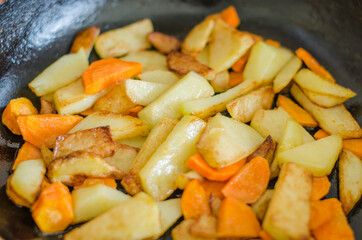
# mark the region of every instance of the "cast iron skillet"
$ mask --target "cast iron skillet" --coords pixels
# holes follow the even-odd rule
[[[266,38],[274,39],[294,50],[298,47],[304,47],[314,55],[333,75],[339,83],[356,91],[359,95],[345,104],[360,124],[362,124],[361,106],[362,102],[362,45],[362,3],[358,0],[351,1],[343,0],[272,0],[227,0],[223,1],[211,0],[136,0],[125,0],[121,1],[111,0],[34,0],[20,1],[8,0],[0,5],[0,107],[2,111],[10,99],[22,96],[30,98],[35,105],[39,107],[39,101],[27,87],[28,83],[46,67],[67,52],[77,31],[92,25],[99,25],[103,31],[121,26],[145,18],[151,18],[156,30],[182,38],[191,28],[208,14],[217,12],[229,5],[235,5],[242,20],[241,29],[257,33]],[[41,235],[33,222],[28,209],[16,207],[5,195],[5,184],[15,155],[19,147],[23,142],[20,136],[15,136],[0,123],[0,236],[7,240],[24,239],[59,239],[62,235]],[[360,201],[348,217],[357,239],[362,239],[362,214]],[[328,197],[337,197],[337,178],[338,172],[336,168],[331,175],[332,186]],[[169,231],[162,239],[171,239]],[[92,52],[91,60],[97,59],[96,53]]]

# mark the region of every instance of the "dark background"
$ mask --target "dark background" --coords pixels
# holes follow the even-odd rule
[[[357,96],[345,104],[360,124],[362,124],[361,108],[362,100],[362,45],[362,1],[330,0],[229,0],[222,1],[212,0],[118,0],[31,0],[17,1],[9,0],[0,4],[0,111],[2,112],[10,99],[22,96],[28,97],[38,107],[40,102],[27,87],[28,83],[50,64],[68,52],[76,32],[91,25],[100,25],[102,31],[119,27],[144,18],[150,18],[156,30],[183,38],[188,31],[208,14],[217,12],[232,4],[236,7],[242,22],[240,29],[252,32],[278,41],[292,50],[302,47],[309,51],[334,76],[338,83],[357,92]],[[0,129],[0,235],[5,239],[38,239],[44,236],[39,233],[32,220],[28,209],[16,207],[5,195],[5,184],[15,155],[22,142],[21,137],[15,136],[1,124]],[[362,239],[362,215],[360,202],[348,217],[357,239]],[[337,197],[337,178],[338,172],[335,168],[331,175],[332,186],[328,197]],[[47,236],[48,239],[57,239],[61,236]],[[91,60],[98,59],[93,50]],[[164,239],[171,239],[168,234]]]

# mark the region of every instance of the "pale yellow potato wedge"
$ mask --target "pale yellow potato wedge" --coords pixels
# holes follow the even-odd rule
[[[126,94],[124,84],[120,83],[121,84],[116,85],[106,94],[102,97],[97,100],[92,108],[96,111],[107,111],[121,114],[126,112],[130,109],[136,106],[136,105],[137,104],[130,100]]]
[[[94,128],[102,126],[110,126],[111,131],[113,140],[116,141],[126,139],[128,138],[143,137],[148,135],[149,131],[148,127],[146,122],[138,118],[130,116],[124,116],[122,115],[104,111],[96,111],[85,118],[80,122],[72,129],[68,133],[74,133],[78,131],[83,130]]]
[[[307,89],[307,90],[322,94],[335,96],[349,99],[353,97],[357,94],[351,90],[347,88],[345,88],[335,83],[333,83],[326,79],[324,79],[310,70],[308,69],[301,69],[294,77],[295,82],[303,89]]]
[[[257,131],[245,124],[219,114],[209,119],[207,126],[196,145],[198,151],[210,166],[216,168],[221,168],[232,164],[248,156],[255,151],[264,140],[262,136]]]
[[[272,138],[270,135],[263,141],[263,143],[256,149],[257,150],[247,157],[247,162],[252,160],[255,157],[259,156],[264,158],[268,161],[269,165],[271,164],[274,158],[274,155],[277,144]]]
[[[175,84],[168,89],[154,101],[138,113],[139,118],[147,122],[150,127],[152,127],[159,121],[164,117],[179,118],[183,117],[180,108],[180,104],[187,101],[202,98],[209,97],[214,94],[214,92],[210,84],[202,77],[194,72],[190,72],[181,79]]]
[[[342,204],[342,208],[346,215],[350,212],[361,197],[362,191],[362,163],[361,159],[348,150],[344,149],[340,155],[339,164],[339,197]]]
[[[124,86],[126,95],[130,100],[131,101],[137,105],[140,105],[145,106],[151,103],[171,86],[170,84],[157,83],[153,82],[140,81],[140,80],[127,79],[126,81],[125,79]]]
[[[64,157],[74,152],[79,151],[85,151],[95,153],[103,158],[112,156],[116,150],[116,144],[113,142],[109,126],[104,127],[99,127],[75,132],[75,133],[59,136],[56,139],[55,146],[53,152],[53,158],[55,159],[60,157]]]
[[[130,169],[139,151],[139,149],[137,148],[122,144],[117,143],[115,146],[116,146],[114,155],[109,157],[104,158],[105,161],[121,170],[122,172],[127,173]]]
[[[121,202],[117,206],[102,214],[78,228],[75,229],[66,234],[64,239],[67,240],[112,239],[127,239],[131,240],[151,239],[157,236],[161,231],[160,211],[156,202],[145,193],[141,193],[136,196],[128,200]]]
[[[31,204],[34,203],[37,196],[41,189],[41,185],[43,180],[46,169],[42,160],[40,159],[35,159],[33,160],[29,160],[19,163],[14,172],[11,179],[10,183],[11,187],[15,193]]]
[[[196,172],[197,171],[192,170],[191,171],[187,171],[189,172],[179,174],[175,180],[174,183],[177,188],[177,189],[181,189],[181,190],[185,189],[185,188],[190,180],[195,179],[203,180],[203,177]]]
[[[217,73],[221,72],[230,68],[241,56],[245,54],[250,47],[254,44],[254,40],[251,36],[243,34],[239,31],[231,27],[223,21],[219,19],[220,20],[216,20],[214,29],[212,35],[212,40],[209,45],[209,66]],[[254,79],[246,77],[245,79]]]
[[[54,103],[54,99],[53,92],[52,93],[48,93],[48,94],[42,96],[42,98],[43,98],[48,101],[52,103]]]
[[[188,34],[184,40],[181,47],[183,53],[189,54],[196,57],[203,50],[207,43],[214,27],[215,23],[215,21],[211,19],[205,19],[205,20],[193,27],[193,28]]]
[[[31,208],[32,204],[30,203],[22,197],[15,192],[11,186],[11,182],[13,175],[12,173],[8,178],[6,184],[6,194],[15,204],[19,206],[23,206],[29,208]]]
[[[294,84],[291,89],[291,93],[296,100],[303,108],[309,112],[318,123],[321,128],[329,134],[339,134],[343,139],[356,138],[362,138],[362,130],[357,122],[343,104],[334,107],[328,108],[324,108],[317,105],[313,103],[309,100],[298,86]]]
[[[118,141],[117,142],[121,144],[129,145],[130,146],[141,149],[145,142],[147,138],[148,137],[141,137],[137,138],[134,138],[126,139]]]
[[[302,62],[297,56],[293,56],[282,68],[278,73],[276,76],[273,81],[273,89],[275,93],[278,93],[283,89],[290,83],[294,76],[302,66]]]
[[[274,95],[273,89],[270,85],[251,92],[245,95],[230,102],[226,106],[226,108],[233,119],[245,123],[249,122],[252,118],[257,110],[262,109],[270,109],[273,103]]]
[[[245,94],[258,87],[257,81],[251,80],[247,80],[234,87],[224,92],[214,96],[206,98],[202,98],[195,100],[186,101],[180,105],[181,110],[183,115],[192,115],[197,116],[204,119],[213,115],[217,113],[225,110],[227,103]]]
[[[260,221],[263,221],[265,214],[268,208],[270,202],[272,198],[274,191],[273,189],[267,189],[259,199],[253,204],[251,206],[252,209],[255,214]]]
[[[133,162],[131,168],[123,178],[121,183],[127,192],[133,195],[137,194],[138,192],[142,191],[142,187],[140,178],[139,173],[143,167],[147,162],[160,145],[165,141],[167,137],[179,120],[176,119],[165,117],[158,122],[156,126],[152,129],[140,151]]]
[[[65,55],[57,60],[40,73],[36,78],[29,83],[29,88],[38,96],[42,96],[54,92],[54,91],[67,85],[74,81],[81,76],[83,72],[87,69],[89,64],[88,59],[84,51],[81,49],[79,52]]]
[[[160,212],[161,230],[157,237],[159,237],[165,233],[182,215],[181,203],[180,198],[174,198],[176,199],[171,199],[159,202],[157,202]]]
[[[294,163],[288,163],[283,166],[275,188],[274,192],[262,224],[262,228],[274,239],[309,239],[310,235],[308,224],[309,224],[310,214],[310,200],[312,189],[312,175],[309,171]]]
[[[83,187],[75,190],[71,192],[73,204],[74,218],[72,223],[76,224],[87,221],[111,209],[121,203],[129,199],[131,197],[118,190],[102,184],[97,184],[87,187]]]
[[[156,51],[151,50],[147,51],[146,50],[142,51],[132,52],[125,56],[120,58],[121,60],[133,62],[138,62],[142,64],[142,71],[144,72],[156,70],[168,70],[167,61],[166,56]]]
[[[273,79],[289,60],[293,57],[293,53],[288,49],[281,47],[275,47],[260,41],[252,47],[250,55],[245,67],[244,74],[244,79],[252,79],[263,82],[266,84],[271,83]]]
[[[147,34],[153,31],[153,27],[152,23],[150,19],[145,19],[140,21],[139,21],[123,27],[105,32],[98,36],[95,42],[94,48],[98,54],[101,58],[118,57],[126,54],[130,52],[142,50],[152,47],[147,38]]]
[[[305,95],[314,103],[322,107],[330,108],[341,104],[348,100],[347,98],[340,97],[332,95],[321,94],[321,93],[311,91],[306,89],[302,89]]]
[[[151,195],[157,201],[163,200],[170,196],[176,188],[174,182],[179,174],[187,171],[188,169],[185,164],[189,157],[196,153],[196,149],[195,145],[201,133],[207,124],[204,121],[196,117],[190,116],[184,116],[177,124],[167,138],[157,149],[141,170],[139,174],[144,191]]]
[[[207,44],[202,50],[200,54],[196,57],[196,60],[203,64],[207,66],[209,66],[209,47]]]
[[[278,161],[280,165],[286,162],[293,162],[298,164],[304,167],[313,173],[314,177],[322,177],[330,174],[335,164],[342,149],[342,138],[338,135],[332,135],[313,142],[310,142],[293,148],[279,153],[278,156]]]
[[[291,118],[287,112],[281,107],[277,108],[279,109],[273,110],[258,110],[254,115],[251,121],[250,126],[257,130],[263,137],[267,137],[269,135],[278,143],[280,142],[287,120]],[[315,139],[303,128],[302,132],[303,136],[303,142],[309,142]]]
[[[210,82],[215,92],[218,93],[223,92],[229,89],[230,89],[229,80],[229,72],[226,70],[216,74],[216,75],[214,79],[210,80]]]
[[[65,184],[69,186],[73,186],[82,184],[85,178],[90,177],[112,177],[116,179],[120,179],[124,176],[123,172],[114,166],[108,163],[98,155],[94,153],[84,152],[79,151],[71,154],[65,157],[61,158],[54,159],[49,165],[47,174],[50,181],[53,182],[60,181]]]
[[[142,81],[158,83],[169,84],[171,85],[175,83],[179,80],[179,77],[175,74],[173,72],[166,70],[152,70],[154,71],[150,71],[144,72],[138,75],[138,78],[142,80]]]

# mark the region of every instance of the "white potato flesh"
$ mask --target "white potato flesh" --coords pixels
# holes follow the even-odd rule
[[[12,188],[16,194],[23,198],[30,203],[34,202],[38,194],[41,189],[41,184],[43,180],[44,176],[46,170],[42,159],[35,159],[33,160],[29,160],[21,162],[17,167],[14,172],[12,179],[10,183]]]
[[[176,188],[174,182],[178,175],[187,171],[186,162],[190,156],[196,153],[196,143],[202,131],[206,125],[204,121],[196,117],[190,116],[184,116],[177,124],[167,138],[158,148],[147,162],[140,172],[139,174],[142,183],[143,189],[157,201],[166,199]]]
[[[196,60],[203,64],[207,66],[209,66],[209,46],[207,46],[209,45],[205,46],[201,52],[196,58]]]
[[[290,83],[294,76],[302,66],[302,62],[297,56],[293,56],[288,62],[280,71],[276,76],[273,81],[273,89],[275,93],[279,92],[283,89]]]
[[[144,72],[156,70],[168,70],[168,68],[166,56],[156,51],[139,51],[137,52],[132,52],[127,55],[124,57],[120,58],[121,60],[126,61],[134,62],[138,62],[142,64],[142,71]]]
[[[112,30],[103,33],[97,37],[94,47],[96,51],[101,58],[119,57],[132,51],[136,51],[146,49],[151,47],[151,45],[147,39],[147,34],[153,31],[153,27],[152,23],[150,19],[145,19],[140,21],[133,23],[124,27]]]
[[[167,84],[171,84],[171,85],[175,83],[179,80],[179,77],[177,75],[170,71],[166,70],[152,70],[154,71],[150,71],[144,72],[138,75],[138,78],[142,80],[143,81],[150,82]]]
[[[73,224],[76,224],[87,221],[109,210],[117,205],[122,202],[129,199],[131,197],[118,190],[102,184],[97,184],[92,186],[87,187],[83,187],[72,191],[73,208],[74,214]]]
[[[214,94],[213,89],[206,79],[197,74],[193,72],[190,72],[177,82],[168,89],[150,104],[138,113],[139,118],[147,122],[150,127],[152,127],[159,121],[164,117],[179,118],[183,117],[180,108],[180,104],[187,101],[202,98],[209,97]]]
[[[314,103],[322,107],[330,108],[341,104],[348,100],[348,98],[340,97],[332,95],[323,94],[316,92],[311,91],[307,89],[302,89],[305,95]]]
[[[82,49],[79,52],[65,55],[57,60],[36,77],[34,80],[29,83],[29,88],[38,96],[42,96],[53,92],[58,89],[63,87],[74,81],[81,76],[83,72],[87,69],[89,65],[87,56]]]
[[[139,149],[137,148],[122,144],[117,143],[119,144],[116,144],[116,150],[113,156],[108,157],[103,159],[107,162],[121,170],[122,172],[127,173],[130,169],[139,151]]]
[[[133,138],[121,140],[117,141],[118,143],[128,145],[133,147],[141,149],[144,144],[147,138],[148,137],[140,137],[138,138]]]
[[[158,235],[160,236],[164,234],[182,215],[181,203],[180,198],[175,198],[177,199],[171,199],[159,202],[157,202],[157,204],[160,210],[161,229],[161,233]]]

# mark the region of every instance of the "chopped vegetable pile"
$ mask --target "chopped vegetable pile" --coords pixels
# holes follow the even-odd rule
[[[2,114],[2,122],[13,134],[22,135],[25,142],[19,150],[7,182],[6,194],[16,204],[30,209],[34,221],[42,233],[60,233],[73,224],[85,223],[65,234],[65,239],[157,239],[173,226],[172,235],[174,240],[195,239],[313,239],[318,240],[355,239],[346,217],[360,199],[362,191],[362,129],[345,107],[344,102],[357,94],[343,86],[305,49],[299,48],[294,53],[276,41],[237,29],[240,20],[235,8],[231,6],[221,12],[210,15],[191,29],[183,41],[160,32],[154,32],[151,20],[145,19],[120,28],[101,33],[99,27],[94,26],[77,33],[69,54],[58,59],[29,83],[30,89],[40,98],[41,108],[39,112],[28,99],[23,97],[11,100]],[[324,199],[331,186],[328,178],[339,158],[339,198]],[[89,65],[88,57],[94,46],[100,58]],[[178,189],[183,190],[181,198],[176,198],[174,192]],[[313,137],[304,127],[316,133]],[[277,177],[275,185],[269,182]]]

